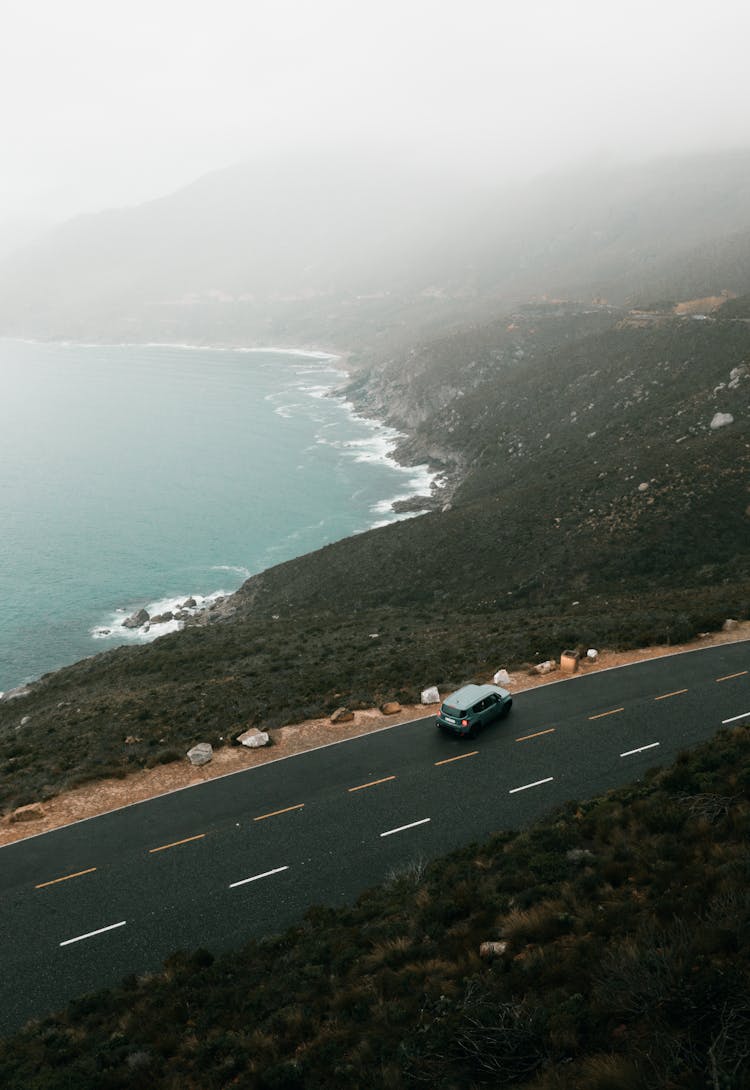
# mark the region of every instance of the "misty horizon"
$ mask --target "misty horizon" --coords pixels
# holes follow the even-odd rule
[[[338,0],[326,0],[312,10],[298,2],[240,4],[227,0],[213,7],[210,22],[200,5],[137,1],[120,21],[90,0],[74,0],[62,9],[47,1],[3,14],[0,77],[6,109],[3,177],[0,183],[0,225],[64,220],[79,214],[137,205],[169,195],[209,173],[252,159],[268,160],[300,150],[369,148],[437,165],[453,164],[511,181],[605,164],[750,146],[750,124],[743,109],[750,86],[744,51],[750,12],[734,0],[717,5],[712,20],[696,2],[630,5],[627,11],[587,0],[570,10],[545,0],[518,7],[478,0],[435,8],[421,0],[352,7]]]

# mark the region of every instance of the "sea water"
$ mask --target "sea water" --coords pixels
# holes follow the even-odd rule
[[[357,417],[343,397],[334,394],[346,379],[335,359],[324,354],[151,345],[92,346],[0,341],[0,692],[45,672],[124,642],[150,640],[180,625],[172,620],[147,631],[124,629],[122,621],[141,606],[153,614],[172,611],[192,596],[200,609],[212,598],[232,591],[255,572],[396,517],[390,506],[392,499],[430,491],[428,467],[401,468],[388,457],[399,436],[391,428]]]

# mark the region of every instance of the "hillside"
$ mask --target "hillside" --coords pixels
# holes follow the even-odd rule
[[[493,838],[426,865],[417,859],[342,911],[313,906],[297,927],[218,957],[206,950],[176,952],[158,974],[126,978],[119,987],[76,1000],[57,1016],[42,1019],[0,1045],[0,1082],[6,1090],[70,1090],[74,1088],[186,1090],[241,1086],[248,1090],[441,1086],[446,1090],[501,1085],[530,1090],[590,1090],[652,1088],[742,1090],[750,1081],[747,841],[750,812],[750,729],[740,725],[631,787],[568,805],[522,832],[499,830]]]
[[[258,344],[309,344],[355,351],[357,357],[380,360],[425,338],[473,321],[485,321],[529,297],[607,298],[618,305],[632,298],[646,300],[750,289],[750,152],[739,152],[665,159],[645,164],[596,166],[514,185],[470,162],[413,162],[372,147],[345,156],[323,147],[318,153],[250,161],[206,176],[171,195],[142,205],[75,218],[0,261],[0,335],[48,338]]]
[[[628,647],[683,640],[750,613],[748,392],[750,388],[750,327],[742,320],[678,318],[666,311],[644,327],[611,307],[536,306],[421,346],[357,377],[350,392],[368,412],[392,406],[395,423],[413,422],[401,456],[439,461],[454,474],[450,502],[436,512],[356,536],[256,575],[201,624],[143,647],[119,648],[44,677],[23,699],[0,703],[0,803],[5,809],[50,796],[77,783],[178,759],[198,737],[219,746],[249,722],[270,728],[324,714],[343,704],[367,708],[392,697],[412,704],[425,683],[448,687],[507,666],[558,655],[562,646]]]

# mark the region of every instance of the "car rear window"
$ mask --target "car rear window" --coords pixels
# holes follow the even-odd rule
[[[444,704],[441,709],[443,713],[455,718],[461,718],[464,716],[465,712],[460,709]]]

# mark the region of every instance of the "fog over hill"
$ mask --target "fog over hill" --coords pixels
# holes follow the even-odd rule
[[[141,205],[77,217],[0,261],[0,333],[7,335],[137,340],[144,339],[333,344],[342,348],[372,348],[405,325],[411,338],[423,329],[494,314],[499,306],[544,295],[586,298],[602,295],[617,303],[657,297],[750,289],[750,151],[662,159],[640,164],[598,166],[566,173],[542,175],[526,185],[510,184],[477,164],[417,163],[377,150],[333,154],[321,152],[260,157],[207,175],[170,196]]]

